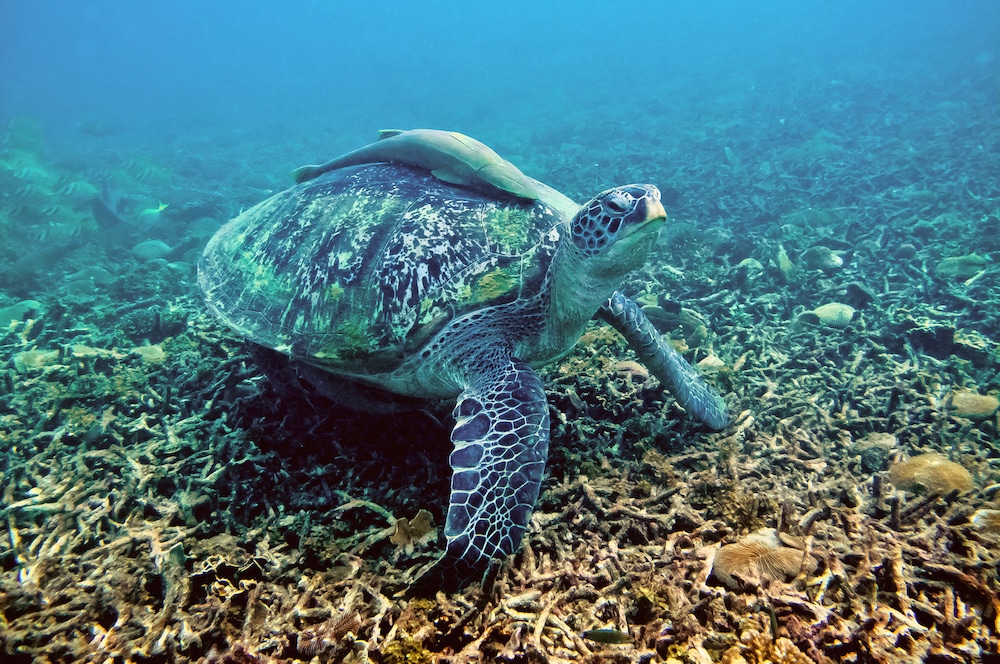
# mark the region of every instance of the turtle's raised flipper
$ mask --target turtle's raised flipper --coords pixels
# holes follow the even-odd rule
[[[710,428],[717,430],[724,428],[729,423],[729,416],[724,399],[706,385],[697,372],[670,344],[655,328],[635,302],[616,291],[599,311],[598,316],[616,328],[626,339],[644,364],[668,389],[675,397],[681,406]]]
[[[459,396],[454,412],[456,424],[452,433],[453,451],[449,459],[453,471],[450,500],[444,531],[447,542],[446,554],[417,582],[424,586],[431,580],[447,590],[453,590],[482,577],[492,560],[505,557],[517,549],[527,525],[538,494],[547,456],[549,437],[549,415],[543,387],[539,377],[527,364],[491,353],[497,357],[484,357],[472,364],[479,375],[473,377],[473,384]]]

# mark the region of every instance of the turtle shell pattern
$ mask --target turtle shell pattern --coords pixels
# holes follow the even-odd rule
[[[277,194],[232,219],[208,244],[199,267],[199,281],[209,308],[248,339],[341,374],[368,375],[391,371],[416,352],[452,319],[474,310],[540,295],[556,245],[567,221],[564,215],[545,202],[493,197],[442,182],[423,171],[399,165],[377,164],[334,170]]]

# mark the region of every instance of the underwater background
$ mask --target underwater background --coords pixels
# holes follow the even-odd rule
[[[476,662],[920,662],[1000,661],[1000,6],[995,2],[511,2],[0,2],[0,660],[16,662]],[[526,173],[581,201],[617,183],[650,182],[660,187],[669,221],[645,266],[623,288],[726,399],[734,416],[729,429],[713,434],[687,418],[614,332],[595,323],[566,360],[542,369],[552,416],[552,445],[541,496],[522,548],[483,585],[428,599],[404,595],[415,570],[438,555],[449,485],[450,403],[392,415],[356,414],[284,379],[280,358],[255,353],[206,313],[196,283],[196,263],[206,242],[227,219],[292,184],[289,172],[369,143],[381,128],[455,129],[483,141]]]

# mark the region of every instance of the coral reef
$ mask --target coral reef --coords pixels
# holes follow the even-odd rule
[[[823,245],[816,245],[806,250],[800,257],[803,266],[808,269],[833,270],[842,267],[844,262],[842,257],[835,251]]]
[[[944,259],[937,264],[934,269],[934,274],[943,279],[949,279],[964,280],[972,278],[979,273],[988,265],[988,261],[984,257],[973,254],[963,256],[949,257]]]
[[[720,660],[720,664],[813,664],[815,660],[807,656],[789,639],[785,637],[772,638],[753,630],[749,630],[742,635],[741,644],[733,646],[725,652]]]

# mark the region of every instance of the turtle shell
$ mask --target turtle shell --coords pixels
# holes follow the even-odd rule
[[[452,319],[474,310],[531,297],[539,292],[559,238],[568,220],[563,197],[556,193],[533,202],[512,198],[498,198],[441,182],[424,171],[400,165],[376,164],[335,170],[281,192],[239,215],[218,231],[205,248],[199,268],[199,283],[209,308],[222,320],[252,341],[336,372],[370,374],[390,371],[425,344]]]

